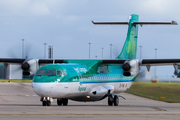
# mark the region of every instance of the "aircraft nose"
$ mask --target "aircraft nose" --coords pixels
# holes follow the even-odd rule
[[[49,96],[49,93],[51,93],[50,89],[48,88],[50,87],[43,83],[32,83],[33,89],[36,94],[42,97]]]

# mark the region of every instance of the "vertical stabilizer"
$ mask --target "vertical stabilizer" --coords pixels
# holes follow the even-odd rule
[[[138,25],[142,26],[145,25],[177,25],[177,22],[176,21],[166,22],[139,22],[139,16],[135,14],[132,14],[129,18],[129,22],[96,22],[92,21],[93,24],[98,25],[128,25],[128,28],[127,37],[121,52],[116,58],[117,59],[136,59],[137,46],[138,30]]]
[[[128,30],[127,37],[121,52],[119,56],[116,57],[116,59],[136,59],[137,44],[138,32],[138,24],[133,24],[133,22],[138,22],[139,16],[135,14],[132,14],[129,18],[129,25]]]

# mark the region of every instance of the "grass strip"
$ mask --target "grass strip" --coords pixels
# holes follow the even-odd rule
[[[180,103],[180,83],[171,83],[161,82],[157,83],[145,82],[134,82],[132,86],[126,91],[126,93],[130,93],[136,95],[148,98],[161,101],[172,103]],[[160,97],[165,97],[165,99],[160,99]]]
[[[33,81],[31,80],[26,80],[14,79],[0,79],[0,82],[10,82],[23,83],[31,83]]]

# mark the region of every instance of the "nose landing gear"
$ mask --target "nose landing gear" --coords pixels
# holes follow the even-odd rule
[[[42,101],[42,106],[50,106],[51,104],[51,99],[53,98],[47,97],[43,97],[43,99],[42,97],[40,101]]]

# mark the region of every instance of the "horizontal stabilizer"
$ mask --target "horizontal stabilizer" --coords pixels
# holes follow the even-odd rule
[[[140,26],[145,25],[177,25],[179,24],[175,21],[170,21],[172,22],[132,22],[132,24],[139,24]],[[126,22],[96,22],[92,21],[93,24],[98,25],[127,25],[130,23]]]
[[[96,25],[96,24],[99,25],[128,25],[130,23],[126,22],[96,22],[92,21],[92,23]]]
[[[172,22],[134,22],[131,24],[135,24],[146,25],[177,25],[179,24],[175,21],[170,21]]]

